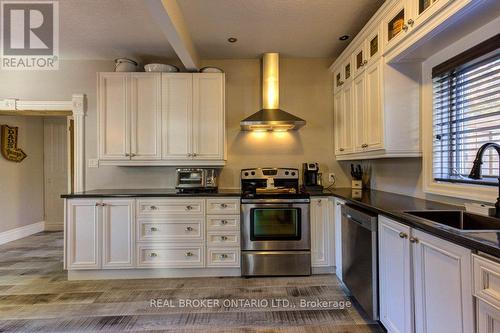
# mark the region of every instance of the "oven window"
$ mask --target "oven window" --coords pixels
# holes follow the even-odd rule
[[[251,221],[250,228],[252,241],[265,240],[301,240],[301,234],[300,208],[253,208],[250,213],[251,215]]]

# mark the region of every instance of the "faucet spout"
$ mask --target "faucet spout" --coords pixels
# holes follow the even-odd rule
[[[490,148],[494,148],[499,156],[500,160],[500,145],[496,143],[492,142],[488,142],[480,147],[476,155],[476,157],[473,163],[473,166],[469,174],[469,178],[476,179],[482,179],[482,172],[481,167],[483,162],[482,161],[483,156],[486,150]],[[499,176],[498,195],[497,200],[495,204],[495,216],[500,219],[500,164],[499,166]]]

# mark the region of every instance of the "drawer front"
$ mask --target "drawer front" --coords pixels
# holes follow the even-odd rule
[[[231,231],[233,232],[211,232],[207,233],[207,246],[214,247],[224,247],[231,246],[240,247],[240,236],[239,232]]]
[[[207,248],[207,267],[240,267],[240,248]]]
[[[207,214],[240,214],[240,199],[220,198],[222,199],[207,199]]]
[[[139,217],[151,216],[156,216],[163,215],[161,216],[176,215],[203,215],[205,211],[204,200],[200,199],[157,199],[153,200],[141,199],[137,201],[137,213]]]
[[[494,306],[500,310],[500,264],[498,263],[480,256],[473,254],[474,287],[474,295],[480,299]]]
[[[202,244],[198,244],[191,246],[182,245],[182,246],[171,245],[155,246],[138,244],[138,267],[149,268],[179,268],[204,267],[204,247]]]
[[[204,217],[197,217],[199,218],[165,219],[138,219],[138,241],[171,241],[175,242],[190,241],[197,241],[199,242],[204,240]]]
[[[207,218],[207,231],[240,231],[240,215],[208,215]]]

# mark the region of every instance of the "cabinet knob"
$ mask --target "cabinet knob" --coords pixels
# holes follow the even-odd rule
[[[155,232],[158,231],[158,228],[154,227],[151,227],[150,230],[151,232]]]
[[[219,205],[221,206],[219,207],[223,208],[227,208],[227,204],[223,203]]]
[[[405,25],[402,26],[402,29],[406,32],[407,32],[409,27],[405,24]]]
[[[128,153],[123,154],[127,157],[130,157],[130,154]]]
[[[363,148],[367,148],[368,146],[368,144],[362,144],[361,147]]]
[[[189,226],[188,227],[187,226],[185,230],[188,231],[193,231],[193,228]]]
[[[220,257],[222,259],[227,259],[228,257],[228,255],[226,254],[221,254]]]
[[[411,237],[409,239],[411,243],[418,243],[419,240],[417,238]]]
[[[159,254],[153,252],[148,255],[151,257],[157,257],[158,255]]]
[[[159,209],[155,206],[153,205],[149,207],[151,208],[149,209],[154,210],[155,210]]]
[[[413,26],[414,24],[414,20],[412,19],[410,19],[407,21],[408,25]]]
[[[198,154],[194,153],[193,152],[192,157],[196,157],[197,155]]]
[[[193,255],[193,253],[191,252],[186,252],[185,255],[187,257],[192,257]]]
[[[130,155],[131,157],[135,157],[137,155],[135,153],[131,153]]]
[[[225,225],[229,222],[226,220],[221,220],[220,223],[223,225]]]
[[[343,152],[345,149],[343,148],[339,148],[339,151]]]
[[[369,62],[366,60],[365,60],[363,61],[363,65],[365,65]]]
[[[192,157],[192,154],[190,153],[187,154],[188,157]]]
[[[228,239],[227,236],[221,236],[220,239],[222,241],[226,241]]]
[[[190,205],[187,205],[186,208],[187,210],[191,210],[194,208]]]
[[[400,238],[406,238],[409,236],[403,232],[400,232],[399,235]]]

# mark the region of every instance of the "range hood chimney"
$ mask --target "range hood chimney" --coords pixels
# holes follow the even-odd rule
[[[306,124],[306,121],[280,109],[279,106],[279,53],[266,53],[263,55],[262,66],[262,109],[240,122],[241,129],[245,131],[278,131],[297,130]]]

